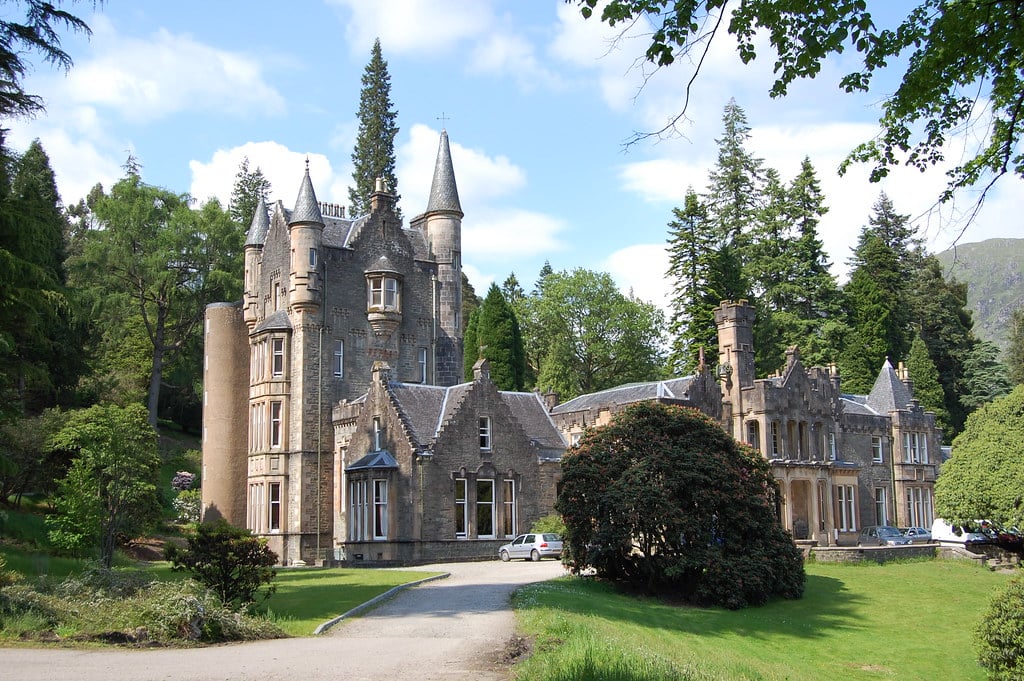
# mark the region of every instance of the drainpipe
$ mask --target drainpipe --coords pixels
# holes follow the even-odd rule
[[[437,385],[436,374],[436,370],[437,358],[436,354],[437,332],[437,323],[438,309],[437,290],[438,282],[436,274],[431,274],[432,310],[431,320],[432,322],[431,343],[431,385]]]

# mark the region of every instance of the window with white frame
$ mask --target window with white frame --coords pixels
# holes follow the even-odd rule
[[[476,484],[476,534],[478,538],[495,538],[495,514],[494,479],[477,479]]]
[[[835,461],[837,458],[837,454],[836,437],[833,431],[829,430],[827,433],[827,449],[829,460]]]
[[[908,525],[918,527],[930,527],[934,519],[933,514],[931,489],[923,487],[906,487],[906,505]]]
[[[399,279],[381,274],[368,274],[368,310],[382,312],[401,312]]]
[[[317,249],[313,247],[309,247],[309,257],[308,262],[310,270],[315,270],[318,264],[318,256]]]
[[[782,448],[779,423],[776,421],[772,421],[770,425],[770,438],[771,456],[774,458],[779,458],[782,452]]]
[[[373,480],[373,500],[374,506],[373,529],[373,539],[378,540],[387,539],[388,533],[388,485],[386,480]]]
[[[428,353],[427,348],[418,348],[417,355],[419,382],[425,384],[427,383],[428,371]]]
[[[489,416],[483,416],[479,418],[479,446],[482,451],[490,451],[492,444],[491,421]]]
[[[837,528],[841,531],[850,532],[857,531],[855,489],[853,485],[835,485],[836,503],[836,514]]]
[[[515,485],[515,479],[505,479],[503,482],[503,493],[502,497],[503,511],[503,534],[505,538],[511,538],[515,536],[517,532],[517,527]]]
[[[757,451],[761,451],[759,422],[755,420],[747,421],[747,443],[753,447]]]
[[[273,338],[271,341],[271,353],[272,357],[271,364],[271,375],[275,377],[283,376],[285,363],[284,358],[284,338]]]
[[[271,532],[280,531],[281,527],[281,506],[282,502],[281,491],[282,486],[280,482],[270,482],[268,486],[268,530]]]
[[[255,533],[260,533],[263,531],[262,520],[264,509],[264,486],[262,482],[249,484],[248,514],[247,512],[247,528]]]
[[[871,436],[872,461],[876,463],[883,463],[883,449],[882,438],[879,436]]]
[[[369,507],[368,480],[351,480],[349,484],[349,500],[348,535],[350,541],[366,541],[367,537],[367,527],[369,516]]]
[[[335,340],[333,351],[333,359],[332,363],[333,369],[333,376],[341,379],[344,375],[344,340]]]
[[[265,413],[266,405],[262,402],[257,402],[250,405],[250,451],[257,452],[264,450],[266,447],[266,430]]]
[[[372,434],[374,451],[381,451],[383,444],[383,434],[381,420],[379,416],[374,416],[372,422]]]
[[[582,438],[583,432],[574,432],[570,434],[570,446],[574,446],[578,445]]]
[[[887,490],[883,487],[876,487],[874,490],[875,516],[877,525],[888,525],[887,508]]]
[[[282,308],[283,302],[282,288],[280,282],[275,282],[273,286],[273,297],[272,306],[274,311],[278,311]]]
[[[278,400],[270,401],[270,448],[280,448],[282,444],[283,428],[283,402]]]
[[[454,508],[455,536],[458,538],[466,538],[468,535],[468,503],[467,492],[468,486],[466,478],[457,478],[455,481]]]

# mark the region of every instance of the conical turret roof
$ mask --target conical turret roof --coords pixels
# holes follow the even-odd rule
[[[426,213],[444,211],[462,213],[450,151],[448,138],[446,130],[442,130]]]
[[[323,219],[311,181],[307,160],[307,164],[304,177],[302,181],[289,224],[306,223],[315,223],[323,225]]]
[[[261,194],[246,239],[245,246],[263,246],[265,242],[267,234],[269,230],[270,222],[268,211],[264,199]]]
[[[895,410],[904,409],[908,406],[913,398],[907,386],[901,381],[891,363],[887,359],[882,368],[867,399],[867,405],[880,414],[886,414]]]

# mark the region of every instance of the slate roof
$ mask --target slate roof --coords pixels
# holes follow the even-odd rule
[[[556,406],[551,413],[560,414],[615,405],[621,405],[662,398],[669,399],[689,399],[688,390],[694,379],[693,375],[668,380],[626,384],[598,392],[579,396]]]
[[[426,212],[443,211],[462,213],[451,157],[448,138],[446,130],[442,130],[432,183]]]
[[[278,310],[269,315],[254,328],[254,333],[272,330],[288,330],[293,329],[286,311],[282,310]]]
[[[449,387],[409,384],[393,381],[387,384],[402,414],[416,446],[427,447],[433,444],[444,423],[454,416],[462,403],[462,397],[473,388],[474,383],[464,383]],[[528,438],[550,458],[558,458],[567,445],[547,413],[537,393],[526,393],[499,391],[499,396],[508,407]]]
[[[262,196],[260,196],[246,240],[245,246],[263,246],[270,226],[270,219],[266,204]]]
[[[289,224],[310,223],[325,224],[322,215],[312,184],[307,163],[307,167],[291,214]]]
[[[350,471],[370,469],[397,469],[399,466],[395,458],[386,450],[379,450],[381,451],[372,452],[364,456],[350,466],[346,467],[346,471]]]
[[[866,401],[867,405],[880,414],[887,414],[893,411],[907,408],[913,398],[909,389],[899,378],[895,370],[887,359],[882,368]]]
[[[877,416],[881,415],[867,404],[867,396],[863,395],[842,394],[841,398],[843,406],[843,413],[857,415]]]

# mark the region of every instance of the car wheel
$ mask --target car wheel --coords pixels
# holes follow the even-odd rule
[[[509,554],[508,552],[504,550],[500,552],[500,557],[503,562],[509,562],[510,558]]]
[[[535,562],[540,561],[541,557],[539,553],[535,548],[531,553],[530,558],[531,560]]]

